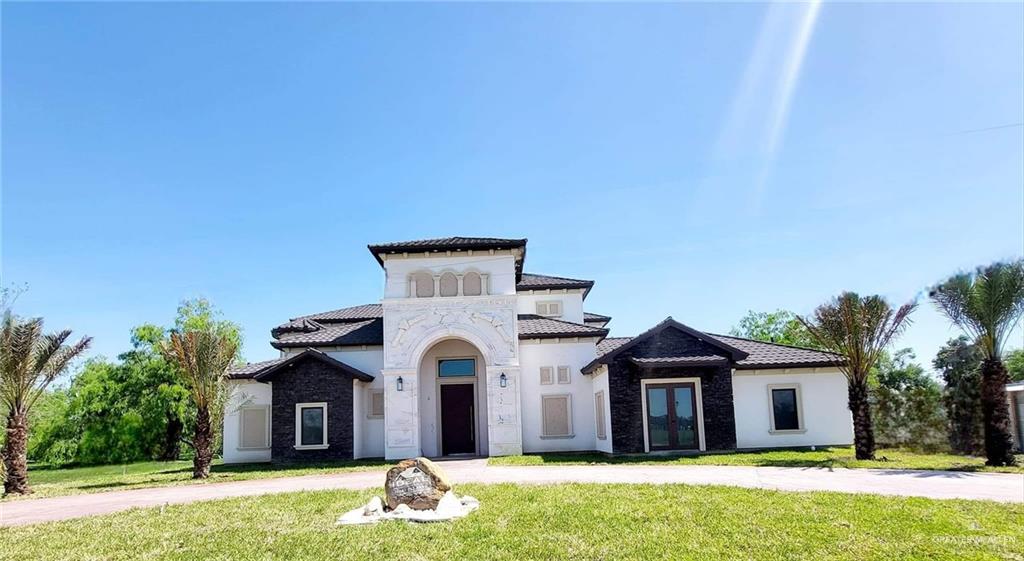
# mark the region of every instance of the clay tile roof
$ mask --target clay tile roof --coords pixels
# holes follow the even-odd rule
[[[614,350],[620,346],[630,341],[633,337],[608,337],[597,344],[597,356],[600,357]]]
[[[676,356],[654,357],[649,358],[641,357],[634,357],[630,360],[637,364],[645,366],[704,365],[717,364],[728,364],[729,359],[725,357],[716,355],[692,355],[690,356]]]
[[[383,319],[376,318],[359,321],[328,325],[317,331],[305,332],[283,333],[271,345],[277,348],[317,346],[379,345],[383,344]]]
[[[834,366],[844,360],[842,356],[824,351],[766,342],[731,336],[721,335],[713,335],[714,337],[748,353],[748,358],[736,362],[737,369],[792,367]]]
[[[579,337],[604,337],[609,333],[607,329],[590,326],[532,314],[522,314],[518,316],[519,339],[533,339]]]
[[[526,250],[527,238],[520,238],[466,237],[457,236],[453,237],[437,238],[373,244],[368,245],[368,249],[383,267],[383,254],[453,251],[504,249],[522,249],[522,253],[516,260],[516,268],[517,280],[522,274],[522,268]]]
[[[610,322],[612,318],[608,316],[603,315],[589,312],[584,312],[584,323],[592,323],[590,322],[598,323],[605,323]]]
[[[227,376],[233,379],[242,379],[251,378],[256,374],[270,367],[280,363],[286,360],[284,357],[276,359],[234,366],[228,369]]]
[[[285,333],[296,332],[310,332],[319,330],[331,323],[353,322],[383,317],[383,309],[381,304],[366,304],[313,314],[293,318],[288,322],[275,327],[271,332],[275,338]]]
[[[585,299],[594,285],[594,281],[546,275],[527,273],[523,273],[516,286],[517,291],[534,290],[539,290],[584,289],[583,299]]]

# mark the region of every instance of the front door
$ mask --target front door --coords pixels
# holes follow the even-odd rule
[[[463,454],[471,454],[476,453],[474,418],[474,384],[441,384],[440,390],[441,424],[442,455]]]
[[[682,450],[699,448],[699,431],[697,415],[695,385],[692,383],[646,385],[646,396],[648,431],[648,441],[650,450]]]

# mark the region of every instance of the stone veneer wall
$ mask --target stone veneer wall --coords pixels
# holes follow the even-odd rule
[[[353,377],[317,359],[306,359],[292,365],[289,369],[274,376],[272,383],[272,461],[315,461],[353,458]],[[310,402],[327,402],[327,450],[295,450],[295,404]]]
[[[736,448],[736,433],[731,371],[730,366],[689,368],[668,367],[664,368],[641,368],[629,361],[630,357],[705,355],[724,355],[722,351],[676,329],[670,327],[618,355],[609,366],[610,415],[613,443],[613,453],[644,453],[644,433],[641,379],[678,378],[692,377],[701,379],[704,439],[707,450],[727,450]]]

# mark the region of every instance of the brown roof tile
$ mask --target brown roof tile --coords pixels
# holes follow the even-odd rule
[[[518,315],[519,339],[532,339],[578,337],[604,337],[609,333],[607,329],[595,327],[537,315],[527,314]]]
[[[346,323],[328,325],[322,329],[311,332],[284,333],[271,343],[275,348],[317,346],[383,345],[383,319],[378,318]]]

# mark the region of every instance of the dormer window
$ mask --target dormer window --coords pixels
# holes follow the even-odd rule
[[[562,302],[557,300],[553,301],[538,301],[536,304],[536,311],[537,315],[549,317],[561,317],[563,313],[562,308]]]

